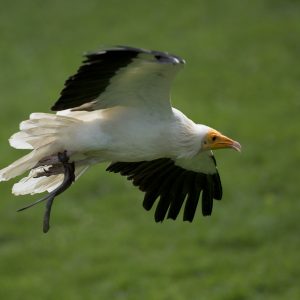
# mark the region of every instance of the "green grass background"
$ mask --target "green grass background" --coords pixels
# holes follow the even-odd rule
[[[47,111],[57,98],[66,78],[77,70],[83,51],[98,49],[102,45],[123,44],[172,52],[185,58],[188,65],[177,77],[173,91],[173,104],[197,122],[207,124],[240,141],[244,152],[220,151],[216,153],[224,189],[223,201],[215,204],[213,215],[203,219],[199,210],[195,221],[191,224],[178,220],[155,224],[152,212],[146,212],[142,207],[142,194],[122,177],[104,172],[105,166],[95,166],[55,202],[52,217],[52,228],[46,236],[41,230],[43,205],[21,213],[15,211],[38,197],[16,197],[10,194],[11,183],[1,183],[0,228],[0,299],[173,299],[220,299],[229,300],[252,299],[300,299],[299,215],[300,111],[300,2],[296,0],[162,1],[118,1],[114,0],[90,1],[9,1],[1,0],[0,21],[0,103],[0,168],[5,166],[22,155],[22,151],[11,149],[7,141],[10,135],[17,131],[19,122],[27,118],[31,111]]]

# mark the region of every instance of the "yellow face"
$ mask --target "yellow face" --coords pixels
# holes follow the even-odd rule
[[[241,146],[238,142],[231,139],[223,135],[219,132],[215,130],[210,130],[205,137],[203,143],[202,148],[205,150],[213,150],[225,148],[231,148],[235,150],[240,152],[241,150]]]

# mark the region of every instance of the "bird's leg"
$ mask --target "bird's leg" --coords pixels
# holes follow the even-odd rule
[[[64,179],[61,185],[44,197],[29,205],[17,211],[21,211],[31,207],[43,201],[47,200],[46,204],[46,208],[44,216],[43,227],[43,231],[44,233],[48,232],[50,226],[49,224],[52,205],[55,198],[57,196],[62,193],[67,189],[68,189],[75,179],[75,166],[74,162],[70,163],[69,158],[67,154],[67,150],[62,153],[58,153],[58,158],[59,162],[63,165],[64,171]]]

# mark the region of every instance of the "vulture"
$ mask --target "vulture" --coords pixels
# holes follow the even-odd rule
[[[12,187],[12,193],[16,195],[32,194],[47,192],[44,197],[19,210],[19,212],[45,200],[46,204],[43,222],[43,231],[47,232],[50,227],[50,215],[53,202],[56,197],[67,189],[92,165],[100,163],[108,163],[106,171],[120,174],[128,179],[144,193],[143,207],[149,211],[156,202],[155,221],[162,222],[165,218],[176,219],[182,209],[183,220],[192,222],[200,199],[202,214],[206,216],[211,215],[214,201],[222,199],[222,185],[212,150],[229,148],[240,151],[242,147],[239,143],[208,126],[201,124],[197,124],[171,105],[170,94],[171,85],[177,73],[186,62],[178,56],[169,53],[125,46],[116,46],[85,54],[83,62],[76,73],[67,79],[58,99],[50,109],[55,113],[31,113],[29,119],[20,123],[20,131],[12,135],[8,142],[16,149],[30,149],[30,152],[0,171],[0,181],[7,181],[28,171],[28,174]]]

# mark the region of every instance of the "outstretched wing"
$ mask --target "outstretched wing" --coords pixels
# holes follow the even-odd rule
[[[167,214],[167,218],[176,219],[185,201],[183,220],[192,222],[198,203],[201,193],[202,195],[202,213],[204,216],[211,215],[213,206],[213,200],[221,200],[222,196],[222,187],[215,160],[212,154],[199,159],[195,158],[188,160],[178,160],[174,161],[168,158],[162,158],[150,161],[134,162],[115,162],[109,165],[107,171],[118,173],[124,176],[145,193],[143,205],[146,210],[150,210],[158,197],[159,199],[155,213],[155,222],[163,221]]]
[[[52,108],[53,112],[68,109],[89,111],[111,107],[119,105],[126,106],[144,106],[149,107],[158,105],[170,109],[170,103],[169,98],[171,84],[177,72],[184,63],[184,60],[177,56],[162,52],[122,46],[105,49],[97,52],[86,54],[85,59],[75,75],[72,76],[67,80],[59,98]]]

